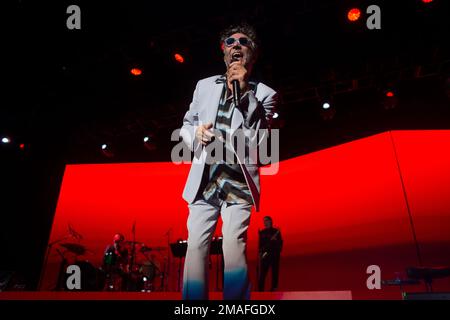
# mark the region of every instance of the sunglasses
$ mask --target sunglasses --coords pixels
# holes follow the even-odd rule
[[[251,40],[250,39],[245,37],[241,37],[237,39],[232,37],[230,37],[224,40],[224,44],[228,47],[232,47],[236,42],[239,42],[240,45],[248,47],[253,46],[253,44]]]

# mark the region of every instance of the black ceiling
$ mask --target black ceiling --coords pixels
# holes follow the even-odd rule
[[[217,3],[178,1],[127,1],[116,4],[104,1],[62,1],[54,2],[16,1],[8,16],[4,50],[7,54],[2,70],[6,81],[0,120],[0,134],[8,134],[27,144],[29,149],[45,148],[60,155],[65,162],[146,161],[168,159],[171,144],[168,138],[171,131],[179,126],[189,103],[196,80],[225,71],[217,38],[219,31],[230,23],[245,20],[257,26],[262,43],[261,54],[255,74],[259,79],[281,92],[282,158],[305,153],[389,129],[404,128],[441,128],[447,126],[449,117],[448,102],[445,98],[445,80],[448,75],[448,18],[449,8],[447,1],[437,0],[427,5],[418,0],[402,1],[305,1],[222,1]],[[369,4],[378,4],[381,9],[382,30],[367,30],[364,20],[352,25],[346,19],[346,10],[355,6],[365,10]],[[335,117],[330,121],[322,120],[317,92],[334,92]],[[81,30],[67,30],[66,25],[66,7],[77,3],[81,9]],[[380,98],[386,88],[394,88],[399,96],[399,104],[396,109],[387,111],[382,108]],[[142,136],[153,131],[159,147],[152,154],[142,147]],[[114,143],[118,151],[116,157],[107,160],[98,150],[102,142]],[[135,66],[143,69],[143,76],[133,77],[129,70]],[[179,65],[172,57],[175,52],[181,53],[187,61]]]

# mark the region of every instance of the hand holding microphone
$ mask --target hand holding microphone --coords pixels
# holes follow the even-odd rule
[[[227,86],[229,90],[233,93],[233,100],[236,107],[239,107],[239,103],[241,95],[241,92],[246,92],[248,84],[247,82],[248,74],[247,70],[240,59],[242,57],[241,53],[237,52],[233,56],[230,64],[227,71]],[[202,145],[206,145],[210,142],[215,135],[211,130],[213,126],[212,122],[207,124],[201,125],[196,129],[195,135],[197,139]]]
[[[236,107],[239,107],[239,103],[241,95],[241,92],[246,92],[248,84],[247,82],[248,76],[248,71],[239,59],[242,55],[239,53],[234,53],[230,64],[227,71],[227,86],[229,90],[233,93],[233,100]]]

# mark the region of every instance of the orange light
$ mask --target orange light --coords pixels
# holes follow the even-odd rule
[[[180,54],[176,53],[175,55],[174,53],[174,57],[176,61],[180,63],[184,63],[184,57]]]
[[[142,74],[142,70],[138,68],[132,68],[130,72],[135,76],[138,76]]]
[[[347,16],[348,20],[352,22],[357,21],[360,17],[361,15],[361,11],[357,8],[352,8],[354,9],[349,10]]]
[[[387,93],[386,91],[386,97],[394,97],[394,93],[392,91],[388,91]]]

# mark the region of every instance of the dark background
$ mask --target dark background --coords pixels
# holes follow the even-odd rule
[[[418,0],[384,1],[222,1],[218,2],[184,1],[125,1],[118,3],[103,1],[15,1],[2,9],[5,25],[2,29],[2,103],[0,109],[0,136],[10,136],[11,144],[0,144],[1,196],[0,219],[0,270],[12,270],[23,276],[28,290],[36,287],[64,170],[66,163],[88,163],[170,161],[170,133],[180,126],[198,79],[225,72],[218,37],[219,32],[230,24],[244,20],[254,25],[260,35],[261,53],[254,76],[278,91],[282,99],[277,125],[281,130],[281,158],[286,159],[391,129],[450,129],[449,80],[449,1],[437,0],[427,5]],[[381,6],[381,30],[367,30],[365,10],[370,3]],[[73,3],[81,7],[81,30],[68,30],[66,8]],[[363,13],[359,22],[349,23],[345,14],[352,7],[359,7]],[[150,151],[144,147],[142,139],[149,134],[157,149]],[[111,145],[114,157],[107,157],[100,151],[102,142]],[[321,107],[323,99],[331,99],[333,109],[325,115]],[[132,67],[140,67],[144,73],[137,78],[130,73]],[[173,59],[174,52],[183,55],[185,61],[182,65]],[[393,100],[385,97],[387,89],[395,93]]]

